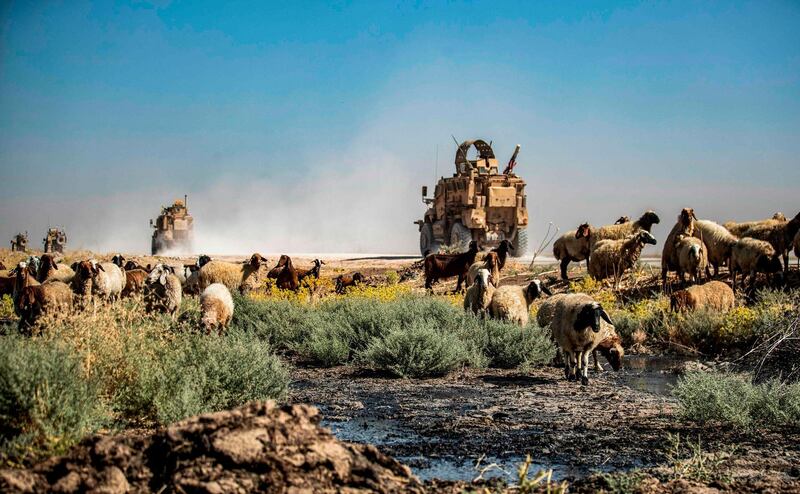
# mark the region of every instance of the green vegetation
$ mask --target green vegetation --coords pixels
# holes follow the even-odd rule
[[[384,302],[369,297],[356,295],[329,299],[313,306],[282,300],[236,298],[237,309],[232,326],[267,341],[280,352],[298,356],[309,364],[323,366],[350,364],[387,372],[403,377],[425,377],[440,376],[460,366],[512,368],[543,364],[553,358],[554,348],[547,332],[533,325],[524,328],[493,320],[480,320],[443,299],[426,296],[402,295]]]
[[[788,384],[773,380],[760,384],[753,384],[748,376],[743,374],[690,373],[680,379],[672,394],[679,400],[681,414],[688,419],[701,423],[715,423],[739,429],[746,429],[762,427],[778,429],[800,427],[800,383]]]

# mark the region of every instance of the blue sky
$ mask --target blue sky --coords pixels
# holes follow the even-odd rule
[[[65,225],[75,246],[113,250],[144,251],[148,245],[148,219],[158,213],[158,206],[189,192],[204,250],[217,253],[227,248],[224,238],[238,237],[237,250],[338,251],[345,250],[414,252],[418,238],[412,221],[423,214],[418,188],[452,169],[452,137],[492,139],[501,160],[522,143],[518,172],[528,179],[533,237],[539,237],[551,220],[565,231],[586,220],[599,224],[652,207],[660,212],[666,231],[682,206],[694,206],[700,216],[718,220],[766,217],[777,209],[792,215],[800,208],[800,2],[316,2],[73,2],[2,2],[0,9],[0,207],[3,212],[0,239],[27,228],[37,241],[48,224]]]

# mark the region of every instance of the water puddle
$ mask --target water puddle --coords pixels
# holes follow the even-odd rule
[[[680,375],[675,372],[676,367],[680,367],[684,363],[694,359],[668,356],[631,355],[624,358],[624,369],[616,375],[620,382],[634,389],[663,396],[669,396]]]

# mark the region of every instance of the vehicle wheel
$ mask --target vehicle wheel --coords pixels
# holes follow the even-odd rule
[[[518,229],[517,234],[513,242],[512,242],[514,250],[512,257],[520,257],[524,256],[527,252],[528,242],[528,234],[527,229]]]
[[[158,248],[158,244],[156,239],[154,237],[151,241],[151,255],[155,256],[156,255],[157,255]]]
[[[420,252],[423,257],[428,253],[430,254],[434,254],[438,253],[440,245],[435,241],[431,223],[424,223],[420,231]]]
[[[450,239],[450,246],[460,253],[465,252],[469,249],[469,245],[472,240],[472,234],[470,230],[460,223],[454,223],[451,228]]]

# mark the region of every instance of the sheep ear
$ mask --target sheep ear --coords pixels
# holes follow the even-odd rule
[[[541,283],[540,286],[542,291],[549,296],[552,296],[552,293],[548,287],[543,283]]]
[[[602,308],[600,308],[600,314],[603,319],[605,321],[613,326],[614,324],[607,312]]]
[[[162,272],[162,273],[159,278],[159,282],[161,285],[165,285],[166,283],[166,272]]]

